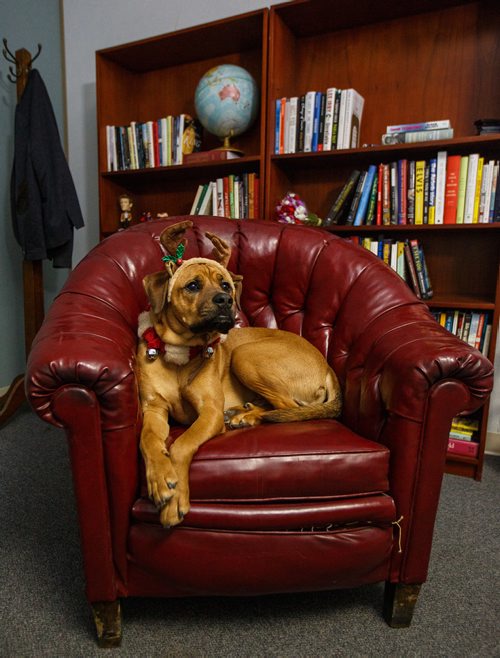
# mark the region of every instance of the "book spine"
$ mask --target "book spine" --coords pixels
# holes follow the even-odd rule
[[[314,112],[316,92],[312,91],[306,93],[305,98],[304,131],[304,152],[312,152],[313,129],[314,117]]]
[[[477,171],[479,159],[479,154],[475,153],[469,155],[467,175],[467,182],[465,194],[464,223],[468,224],[473,222],[475,193],[477,176]]]
[[[462,156],[460,165],[459,182],[457,196],[457,200],[456,223],[460,224],[464,222],[464,218],[465,198],[467,182],[467,173],[469,158],[469,156]]]
[[[455,224],[457,219],[458,197],[458,191],[460,178],[461,160],[461,155],[452,155],[448,157],[446,173],[445,196],[443,218],[443,224]]]
[[[415,161],[411,160],[408,164],[408,173],[407,196],[407,224],[415,224]]]
[[[437,158],[432,158],[428,161],[428,165],[426,169],[429,172],[428,177],[429,181],[428,192],[428,215],[427,224],[435,224],[436,202],[436,190],[437,168]]]
[[[333,115],[332,130],[332,134],[331,149],[334,150],[339,148],[338,141],[338,133],[340,113],[341,96],[342,92],[340,89],[336,89],[335,94]]]
[[[332,224],[338,223],[338,220],[356,186],[361,172],[358,170],[353,170],[331,207],[323,223],[324,226],[328,226]]]
[[[450,438],[448,441],[448,452],[454,454],[458,454],[467,456],[472,457],[476,457],[478,453],[479,444],[475,442],[470,442],[462,441]]]
[[[323,150],[328,151],[332,149],[332,138],[333,118],[336,89],[332,87],[327,89],[326,93],[325,114],[325,119],[323,141]]]
[[[473,223],[478,223],[479,212],[480,194],[483,175],[484,161],[484,157],[479,157],[478,164],[477,172],[475,193],[474,198]]]
[[[416,131],[423,131],[450,128],[450,120],[435,120],[437,121],[432,121],[416,123],[388,125],[386,128],[387,133],[401,132]]]
[[[446,129],[442,129],[423,131],[406,132],[384,133],[381,139],[382,145],[392,145],[399,144],[416,143],[449,139],[452,139],[454,135],[454,130],[450,128]]]
[[[408,174],[408,162],[405,158],[398,160],[397,166],[398,182],[398,198],[399,202],[398,209],[398,224],[407,225],[407,200],[408,192],[407,188]]]
[[[370,165],[364,182],[358,207],[353,222],[354,226],[358,226],[362,224],[366,214],[371,193],[374,179],[377,168],[375,165]]]
[[[420,299],[422,298],[421,292],[416,269],[412,254],[411,248],[408,241],[406,241],[404,246],[405,262],[406,260],[407,271],[409,275],[409,281],[414,292],[416,296]]]
[[[436,202],[435,221],[434,223],[439,225],[443,224],[445,195],[445,194],[447,163],[447,151],[439,151],[437,155],[436,184]]]
[[[362,171],[359,177],[357,185],[352,202],[351,206],[348,213],[346,220],[346,225],[352,225],[358,208],[361,197],[364,184],[366,180],[367,171]]]
[[[419,225],[423,224],[424,206],[424,186],[426,162],[422,160],[416,161],[415,170],[415,224]]]

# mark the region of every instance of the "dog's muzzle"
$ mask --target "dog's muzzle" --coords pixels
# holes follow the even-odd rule
[[[213,331],[217,331],[221,333],[226,334],[235,324],[234,309],[233,311],[234,304],[232,296],[229,293],[219,292],[211,300],[213,305],[212,310],[200,323],[190,327],[194,333],[204,333]]]

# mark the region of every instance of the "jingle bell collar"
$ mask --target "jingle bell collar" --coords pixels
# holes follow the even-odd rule
[[[149,361],[153,361],[161,355],[167,363],[171,363],[175,365],[184,365],[196,357],[200,355],[207,359],[211,358],[214,355],[216,346],[221,342],[226,339],[226,336],[220,336],[210,343],[205,345],[188,347],[187,346],[167,344],[162,341],[151,322],[149,310],[143,312],[139,315],[138,332],[138,336],[146,342],[146,353]]]

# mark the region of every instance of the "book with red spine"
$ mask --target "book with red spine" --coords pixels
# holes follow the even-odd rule
[[[443,224],[456,224],[458,201],[458,188],[460,176],[461,159],[461,155],[449,155],[447,161],[445,191],[445,198],[443,218]]]
[[[460,439],[449,438],[448,443],[447,451],[449,453],[462,455],[470,457],[477,457],[479,446],[477,442],[473,441],[459,440]]]

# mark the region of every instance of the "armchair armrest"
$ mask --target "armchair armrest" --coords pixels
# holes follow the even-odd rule
[[[423,304],[415,300],[412,304],[403,303],[381,313],[368,323],[353,344],[345,365],[345,398],[344,419],[347,424],[361,434],[386,445],[391,451],[389,480],[400,520],[402,551],[393,555],[392,576],[397,582],[420,583],[426,579],[434,526],[445,463],[449,431],[452,417],[460,413],[471,413],[487,401],[493,385],[493,366],[479,351],[457,338],[435,322]]]

